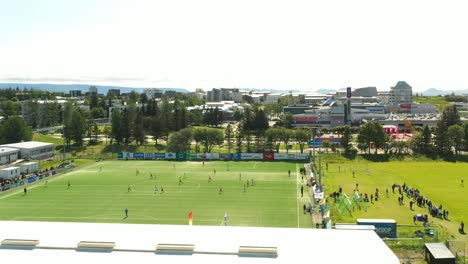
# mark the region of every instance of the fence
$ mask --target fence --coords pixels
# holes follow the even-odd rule
[[[232,154],[226,153],[150,153],[138,152],[134,153],[130,152],[121,152],[117,154],[117,158],[121,160],[192,160],[198,161],[221,160],[231,160],[236,161],[245,160],[268,161],[309,161],[309,154],[300,154],[294,153],[290,154],[270,153],[236,153]]]
[[[456,257],[457,263],[463,263],[463,264],[467,263],[466,246],[466,241],[458,240],[447,240],[446,243],[447,248],[451,251],[454,256]]]

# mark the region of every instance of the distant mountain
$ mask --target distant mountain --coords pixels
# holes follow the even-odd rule
[[[468,89],[460,90],[442,90],[434,88],[431,88],[421,93],[425,96],[436,96],[443,95],[441,96],[448,95],[453,93],[456,95],[467,95],[468,93]]]
[[[25,83],[0,83],[0,89],[11,88],[27,89],[42,90],[53,92],[68,92],[71,90],[80,90],[84,92],[88,91],[89,87],[93,86],[97,87],[99,94],[107,94],[109,89],[120,89],[120,93],[128,93],[134,91],[141,93],[147,88],[135,87],[111,86],[99,85],[77,84],[47,84]],[[189,91],[183,88],[162,88],[156,87],[163,91],[174,91],[182,93],[188,93]]]
[[[318,92],[316,93],[325,94],[335,93],[338,91],[334,89],[320,89],[316,91]]]

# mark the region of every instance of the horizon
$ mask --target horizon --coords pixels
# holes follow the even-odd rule
[[[448,91],[468,89],[468,76],[463,72],[468,58],[468,37],[462,33],[468,20],[464,13],[468,6],[464,0],[456,0],[444,3],[434,0],[395,1],[380,3],[370,0],[356,0],[315,1],[297,0],[282,2],[241,0],[234,2],[207,0],[196,1],[104,0],[72,0],[68,1],[48,0],[41,1],[23,0],[2,3],[0,11],[0,58],[0,83],[40,83],[63,84],[67,83],[139,87],[179,87],[192,91],[196,88],[210,89],[214,87],[238,88],[247,87],[258,89],[315,91],[321,89],[335,89],[374,86],[380,91],[388,90],[400,80],[406,81],[417,93],[432,88]]]

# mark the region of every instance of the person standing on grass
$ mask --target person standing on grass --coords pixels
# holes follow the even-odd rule
[[[163,186],[161,186],[161,194],[165,193],[164,192]]]
[[[289,169],[288,171],[288,177],[292,176],[291,175],[291,171]]]
[[[301,185],[301,197],[303,197],[304,187],[305,186]]]
[[[68,183],[67,190],[71,188],[71,184],[69,180]]]
[[[219,195],[223,194],[223,190],[221,186],[219,188]]]
[[[27,189],[28,188],[24,187],[24,195],[27,195]]]
[[[209,175],[208,183],[209,182],[213,181],[212,180],[211,176]]]
[[[224,226],[227,226],[228,218],[227,211],[224,216]]]
[[[127,192],[130,192],[132,190],[129,184],[128,187]]]
[[[125,211],[125,218],[128,218],[128,210],[129,212],[128,208],[125,208],[124,213]]]
[[[462,178],[461,181],[460,186],[463,187],[464,187],[464,180]]]

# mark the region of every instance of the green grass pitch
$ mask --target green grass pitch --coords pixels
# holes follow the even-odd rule
[[[95,222],[172,224],[188,224],[188,212],[193,211],[193,225],[222,225],[225,212],[229,215],[228,225],[241,226],[300,227],[312,227],[311,215],[303,215],[302,206],[309,198],[301,198],[300,193],[301,177],[298,170],[303,164],[280,162],[204,162],[181,162],[159,161],[106,161],[95,163],[49,179],[46,187],[44,180],[29,186],[27,195],[23,195],[23,187],[0,195],[0,220]],[[124,208],[129,209],[129,217],[125,218]],[[249,185],[244,193],[244,186],[248,179]],[[67,189],[69,181],[72,188]],[[218,193],[221,186],[223,194]],[[291,178],[287,175],[291,169]],[[163,186],[165,193],[160,193]],[[131,191],[127,192],[130,184]],[[155,194],[155,185],[158,190]],[[181,178],[182,184],[178,185]]]
[[[335,213],[333,217],[336,222],[355,222],[356,218],[386,218],[395,219],[398,224],[406,224],[413,225],[413,215],[418,214],[428,214],[427,208],[421,208],[414,204],[412,212],[409,207],[410,198],[405,198],[403,207],[398,204],[398,189],[394,195],[391,188],[393,183],[406,184],[410,187],[418,188],[422,195],[426,196],[437,206],[442,205],[444,209],[449,211],[449,221],[433,217],[429,217],[430,222],[444,227],[457,239],[468,240],[467,235],[460,235],[457,230],[461,221],[468,222],[468,196],[467,192],[468,168],[468,163],[454,163],[438,161],[410,161],[368,162],[364,160],[354,161],[338,161],[330,159],[322,162],[324,174],[323,180],[326,192],[330,193],[338,190],[341,185],[343,192],[351,196],[357,182],[360,193],[374,194],[377,187],[380,192],[380,200],[369,205],[368,210],[357,210],[351,215],[344,213],[340,215]],[[386,197],[385,192],[388,187],[390,197]],[[465,187],[461,187],[461,179],[464,179]],[[329,167],[327,172],[326,165],[328,160]],[[351,174],[355,170],[355,179]],[[417,223],[421,227],[421,222]]]

